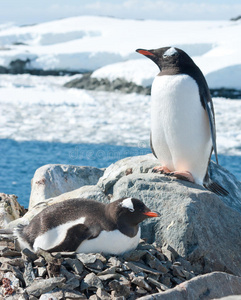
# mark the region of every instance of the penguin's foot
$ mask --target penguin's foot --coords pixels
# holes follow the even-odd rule
[[[164,173],[167,175],[176,177],[178,179],[188,181],[194,183],[195,183],[194,179],[191,173],[187,171],[174,171],[176,172]]]
[[[171,172],[167,167],[163,166],[156,166],[158,167],[154,167],[152,171],[154,173],[159,173],[164,174],[168,173],[169,174]]]

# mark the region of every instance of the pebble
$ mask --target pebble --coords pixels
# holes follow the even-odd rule
[[[90,273],[82,280],[81,285],[81,291],[83,291],[87,289],[93,290],[97,290],[99,288],[103,289],[103,285],[101,281],[98,276],[97,277],[94,273]]]
[[[67,280],[63,277],[54,277],[52,278],[35,280],[32,285],[26,288],[26,292],[30,295],[32,295],[36,297],[38,297],[52,290],[57,287],[62,287],[64,283]]]
[[[83,272],[83,263],[79,260],[78,259],[66,258],[65,261],[67,265],[71,267],[71,268],[75,273],[80,274]]]

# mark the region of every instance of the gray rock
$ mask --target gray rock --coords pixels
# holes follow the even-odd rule
[[[32,285],[26,288],[26,292],[30,295],[37,297],[50,291],[57,287],[59,287],[61,288],[66,280],[64,277],[54,277],[52,278],[35,280]]]
[[[95,185],[99,179],[103,174],[103,170],[97,168],[91,167],[84,167],[65,165],[46,165],[36,170],[36,171],[32,180],[32,186],[30,200],[29,205],[29,209],[33,208],[36,204],[50,198],[58,196],[62,194],[79,188],[83,186],[90,185]]]
[[[199,276],[192,279],[181,284],[174,288],[164,292],[163,293],[153,294],[149,296],[141,297],[140,300],[190,300],[203,299],[207,300],[232,295],[241,295],[241,277],[236,276],[221,272],[214,272],[212,273]]]
[[[19,204],[17,200],[17,196],[13,195],[3,194],[5,193],[0,193],[0,229],[3,228],[4,228],[12,221],[19,218],[24,215],[26,211],[25,211],[24,207],[23,207]]]
[[[221,300],[241,300],[241,295],[232,295],[234,296],[230,296],[219,298],[217,299]],[[218,300],[216,299],[218,298],[214,299],[214,300]]]
[[[148,265],[152,268],[162,272],[164,274],[168,272],[168,270],[153,254],[152,256],[150,252],[147,252],[146,255],[146,261]]]
[[[99,288],[98,288],[96,292],[97,297],[98,297],[102,300],[110,300],[111,298],[111,297],[106,291]]]
[[[151,243],[155,241],[159,245],[168,244],[181,256],[200,267],[199,271],[206,272],[214,271],[214,270],[231,272],[237,275],[241,275],[241,183],[231,174],[223,168],[211,162],[210,168],[213,180],[217,181],[225,188],[229,191],[229,195],[225,197],[218,196],[206,190],[201,186],[162,175],[158,174],[150,173],[152,168],[158,162],[149,155],[139,157],[127,158],[107,168],[104,174],[97,183],[108,192],[113,191],[113,196],[112,201],[124,197],[133,197],[141,199],[148,207],[161,213],[161,217],[157,218],[149,219],[142,223],[142,237]],[[125,176],[125,169],[133,168],[133,173]],[[174,261],[173,253],[168,250]],[[228,261],[226,257],[233,257]]]
[[[39,267],[37,268],[38,272],[38,276],[40,277],[44,277],[47,273],[47,271],[46,267]]]
[[[33,261],[37,260],[38,258],[38,257],[34,252],[33,253],[30,249],[26,248],[22,250],[22,254],[26,256],[28,259],[28,260]]]
[[[79,253],[78,252],[77,257],[82,263],[86,265],[87,264],[91,264],[95,263],[96,259],[97,259],[96,255],[92,254]]]
[[[64,299],[67,300],[82,300],[87,299],[85,295],[75,290],[66,290],[62,291],[64,292]]]
[[[82,280],[81,285],[81,291],[83,291],[87,289],[92,290],[97,290],[99,288],[103,289],[103,285],[100,279],[94,273],[90,273]]]
[[[169,289],[167,286],[156,280],[150,277],[147,277],[147,280],[148,282],[156,287],[157,287],[163,291],[165,291]]]
[[[120,296],[124,297],[128,297],[130,293],[130,287],[123,284],[117,280],[114,280],[109,283],[110,290],[114,291],[114,297],[118,297]]]
[[[133,272],[137,273],[144,272],[149,273],[155,275],[160,275],[163,273],[160,271],[158,271],[151,268],[141,263],[135,262],[126,262],[125,265],[127,265]]]
[[[77,259],[66,258],[65,261],[72,269],[75,273],[80,274],[83,272],[83,265],[81,261]]]
[[[143,288],[148,291],[151,291],[152,289],[149,284],[148,284],[144,278],[145,277],[139,276],[137,276],[133,278],[131,282],[136,285],[142,288]]]
[[[79,276],[68,271],[66,269],[64,266],[61,266],[60,271],[61,271],[61,275],[64,275],[66,279],[66,281],[64,285],[64,288],[67,289],[71,289],[71,290],[76,288],[79,287],[80,283],[79,281],[80,277]]]
[[[25,262],[25,269],[23,275],[25,282],[25,283],[27,287],[31,285],[34,281],[35,277],[33,269],[32,264],[31,262]]]

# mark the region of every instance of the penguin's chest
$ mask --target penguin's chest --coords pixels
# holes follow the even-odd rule
[[[152,87],[151,122],[151,126],[152,142],[154,150],[159,160],[171,170],[184,169],[188,169],[192,168],[191,164],[199,159],[206,161],[210,153],[211,146],[210,141],[210,132],[207,114],[201,104],[200,99],[198,86],[193,78],[187,75],[175,75],[157,76],[154,81]],[[200,154],[204,151],[205,155]],[[208,152],[206,149],[208,146]]]

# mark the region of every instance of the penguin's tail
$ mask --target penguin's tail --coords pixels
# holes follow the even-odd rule
[[[206,176],[203,183],[203,186],[208,190],[215,193],[216,194],[220,196],[226,196],[230,193],[227,190],[217,183],[213,181],[210,177],[206,178],[208,177]]]

